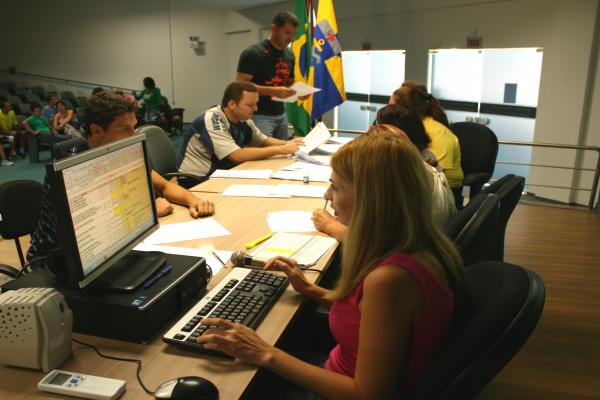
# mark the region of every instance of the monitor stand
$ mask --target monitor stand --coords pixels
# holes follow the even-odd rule
[[[161,252],[142,252],[132,251],[108,269],[92,282],[89,287],[92,288],[114,292],[125,293],[133,292],[156,273],[159,268],[167,261]]]

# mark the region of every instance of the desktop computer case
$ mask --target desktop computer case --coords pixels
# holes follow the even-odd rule
[[[208,278],[205,260],[202,258],[165,254],[167,261],[173,268],[171,272],[158,280],[155,284],[146,289],[142,287],[131,293],[114,293],[85,288],[76,290],[67,289],[65,295],[66,299],[74,314],[73,331],[96,336],[141,343],[148,343],[181,312],[187,309],[205,293]]]

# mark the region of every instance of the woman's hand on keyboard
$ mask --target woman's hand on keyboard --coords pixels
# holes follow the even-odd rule
[[[264,367],[266,367],[272,359],[276,349],[261,339],[254,330],[238,323],[233,323],[220,318],[205,318],[202,322],[202,324],[213,326],[206,333],[197,338],[197,342],[202,344],[207,349],[221,351],[242,361]]]
[[[269,271],[282,271],[287,275],[291,284],[296,292],[309,296],[311,287],[315,285],[308,281],[299,267],[297,261],[284,257],[278,256],[268,260],[265,264],[264,270]]]

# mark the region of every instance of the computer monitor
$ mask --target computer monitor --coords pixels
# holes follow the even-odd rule
[[[47,174],[51,184],[51,193],[58,223],[58,232],[69,285],[82,288],[96,280],[96,287],[101,280],[103,287],[120,291],[131,291],[153,273],[165,260],[129,254],[133,247],[159,227],[147,151],[143,135],[136,135],[47,165]]]

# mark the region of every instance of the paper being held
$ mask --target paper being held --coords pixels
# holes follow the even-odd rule
[[[308,95],[318,92],[322,89],[313,87],[308,85],[303,82],[296,82],[289,88],[296,92],[295,94],[289,97],[285,98],[272,97],[272,101],[276,101],[292,103],[297,101],[299,97],[307,96]]]

